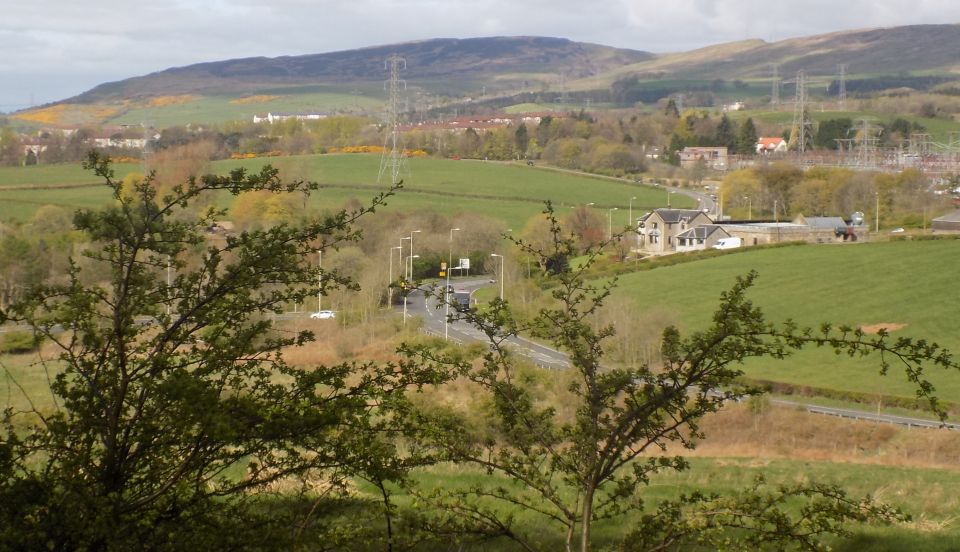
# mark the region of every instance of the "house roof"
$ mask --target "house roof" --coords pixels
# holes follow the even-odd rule
[[[640,218],[641,221],[645,221],[655,213],[666,223],[674,224],[679,223],[682,219],[691,220],[698,215],[704,214],[706,216],[702,211],[685,209],[672,209],[658,208]]]
[[[718,231],[722,232],[728,236],[730,235],[718,225],[712,224],[707,224],[689,229],[681,233],[676,236],[677,239],[706,239]]]
[[[785,143],[785,140],[781,137],[759,137],[757,143],[758,146],[764,149],[774,149],[780,145],[781,143]]]
[[[957,210],[950,213],[948,213],[940,217],[934,218],[932,222],[960,222],[960,210]]]
[[[797,222],[803,223],[812,228],[824,228],[833,229],[847,225],[845,221],[840,217],[807,217],[800,215]]]

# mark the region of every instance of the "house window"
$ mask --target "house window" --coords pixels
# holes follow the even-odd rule
[[[698,239],[697,242],[697,244],[702,244],[700,245],[704,244],[704,239]]]

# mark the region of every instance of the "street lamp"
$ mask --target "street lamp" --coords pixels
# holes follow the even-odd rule
[[[748,196],[745,196],[742,198],[748,201],[748,220],[752,220],[752,197]]]
[[[503,301],[504,297],[504,259],[503,255],[494,253],[490,257],[500,257],[500,300]]]
[[[320,312],[322,309],[322,249],[317,249],[318,257],[318,290],[317,294],[318,300],[318,307],[317,312]]]
[[[671,208],[671,200],[670,196],[677,192],[669,189],[667,192],[667,208]]]
[[[405,289],[404,297],[403,318],[403,324],[405,327],[407,318],[408,298],[408,290]],[[419,258],[419,255],[411,255],[407,257],[410,265],[410,273],[412,276],[413,270],[413,258]]]
[[[167,297],[166,311],[166,315],[169,317],[171,313],[171,309],[170,292],[172,282],[171,273],[172,266],[171,265],[171,256],[167,254],[166,265],[166,282],[167,288],[165,293]]]
[[[413,234],[421,232],[421,230],[412,230],[410,236],[410,255],[413,256]],[[410,267],[409,280],[413,281],[413,266],[411,260]]]
[[[608,209],[608,240],[612,240],[612,212],[618,210],[617,206],[612,208]]]
[[[392,264],[393,250],[400,249],[401,261],[402,259],[402,246],[395,246],[390,248],[389,274],[388,291],[388,306],[392,309],[392,285],[393,281],[392,274]]]
[[[450,289],[450,274],[452,262],[452,246],[453,232],[461,230],[458,228],[452,228],[449,233],[448,254],[448,260],[446,272],[446,286],[444,290],[445,316],[445,340],[448,339],[448,328]]]
[[[875,232],[879,232],[879,207],[880,209],[879,200],[879,191],[875,192],[876,200],[875,226]]]

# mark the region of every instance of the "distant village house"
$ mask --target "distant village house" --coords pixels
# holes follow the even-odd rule
[[[702,160],[707,168],[720,171],[725,171],[728,167],[728,151],[727,147],[685,147],[679,154],[681,168],[694,168],[696,164]]]
[[[253,121],[255,124],[262,123],[272,124],[289,120],[307,121],[312,120],[320,120],[326,118],[327,114],[317,113],[275,113],[269,112],[265,115],[254,114]]]
[[[782,153],[788,151],[787,142],[781,137],[760,137],[755,145],[757,154],[763,154]]]

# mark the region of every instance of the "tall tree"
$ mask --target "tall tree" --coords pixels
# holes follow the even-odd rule
[[[751,117],[746,119],[740,128],[737,136],[737,151],[741,154],[752,154],[756,152],[756,144],[758,140],[757,132]]]
[[[424,374],[416,367],[364,364],[298,368],[285,363],[283,350],[311,341],[312,332],[276,332],[270,318],[291,303],[352,283],[338,272],[316,269],[314,253],[357,238],[352,223],[384,201],[381,195],[368,207],[297,225],[281,224],[208,242],[205,230],[224,213],[212,208],[197,218],[177,216],[204,193],[310,192],[316,183],[282,182],[270,166],[255,174],[238,169],[225,176],[192,177],[160,197],[149,174],[127,195],[106,160],[92,153],[85,165],[106,181],[115,201],[108,209],[79,211],[74,223],[95,245],[88,250],[86,264],[106,266],[104,285],[88,283],[78,262],[72,265],[66,285],[40,285],[0,317],[29,325],[58,350],[60,370],[49,389],[56,403],[53,409],[36,408],[28,416],[5,412],[0,450],[0,548],[76,550],[183,549],[283,546],[269,520],[276,511],[261,504],[266,495],[255,492],[280,481],[296,482],[310,474],[321,479],[356,474],[381,482],[399,473],[390,440],[381,438],[380,428],[390,421],[382,409],[375,416],[373,407],[398,400],[405,385]]]
[[[9,126],[4,126],[0,131],[0,164],[7,165],[18,165],[22,163],[23,157],[21,150],[20,141],[16,134]]]
[[[515,151],[522,155],[525,155],[530,139],[526,125],[521,123],[515,132]]]
[[[736,129],[734,124],[725,113],[721,119],[717,126],[714,142],[717,146],[728,148],[728,152],[732,154],[739,153],[737,135]]]

